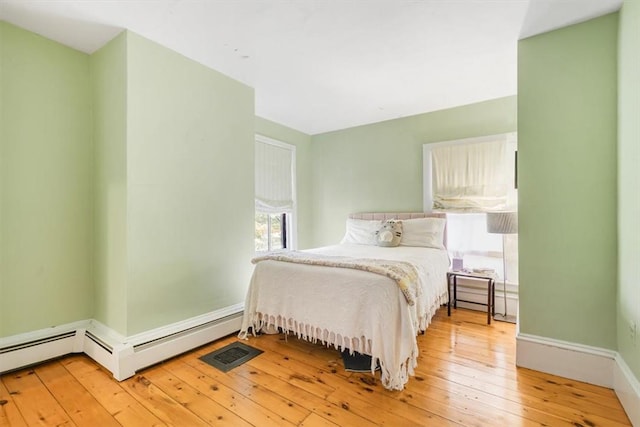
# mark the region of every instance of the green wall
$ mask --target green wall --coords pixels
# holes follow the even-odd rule
[[[127,222],[127,156],[126,152],[127,76],[127,64],[126,60],[127,44],[126,31],[122,33],[90,57],[93,106],[93,136],[95,147],[94,176],[95,182],[94,217],[95,255],[94,260],[95,310],[92,317],[122,334],[126,334],[127,326]]]
[[[314,206],[313,207],[314,245],[336,244],[344,234],[345,221],[349,213],[359,211],[423,211],[422,144],[516,131],[516,96],[464,106],[312,136]]]
[[[1,182],[0,217],[0,336],[22,333],[91,317],[93,310],[93,280],[92,275],[93,149],[91,133],[91,104],[88,56],[6,23],[0,22],[2,76],[0,83],[2,95],[2,125],[0,131]]]
[[[123,32],[91,57],[2,22],[1,77],[2,108],[0,198],[0,337],[93,318],[126,336],[244,302],[252,267],[253,246],[254,95],[251,88],[132,33]]]
[[[3,64],[5,55],[4,43],[6,28],[6,24],[0,20],[0,337],[4,336],[5,326],[8,320],[4,315],[3,300],[5,300],[5,281],[3,272],[4,270],[4,250],[3,246],[4,236],[4,223],[3,216],[4,196],[4,159],[5,155],[4,116],[4,88],[5,84],[4,75],[4,68]]]
[[[312,217],[313,213],[312,208],[312,194],[311,190],[312,182],[312,170],[313,166],[311,148],[311,136],[298,131],[260,117],[256,117],[255,122],[255,133],[296,146],[296,161],[297,213],[298,249],[305,249],[313,247],[313,243],[311,238],[313,228]]]
[[[618,223],[619,283],[617,304],[618,308],[617,329],[618,350],[637,378],[640,378],[640,339],[638,329],[640,322],[640,166],[640,2],[626,1],[620,13],[619,67],[618,134],[619,141],[618,150]],[[634,341],[629,332],[629,323],[636,323],[636,335]]]
[[[617,13],[523,40],[519,42],[518,85],[519,195],[519,240],[520,332],[599,347],[616,349],[616,321],[617,242],[616,233],[617,191],[616,177],[617,63]]]
[[[254,96],[253,89],[133,33],[127,33],[127,249],[128,335],[133,334],[239,303],[244,301],[252,270],[254,213]]]

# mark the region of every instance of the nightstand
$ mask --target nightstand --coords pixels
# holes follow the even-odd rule
[[[447,272],[448,292],[449,299],[447,304],[448,316],[451,316],[451,305],[453,304],[454,309],[457,309],[457,301],[466,303],[487,306],[487,324],[491,324],[492,315],[495,315],[495,276],[487,274],[483,274],[464,271],[452,271]],[[478,280],[482,280],[487,282],[487,303],[481,303],[473,301],[457,299],[457,281],[458,277],[463,277]]]

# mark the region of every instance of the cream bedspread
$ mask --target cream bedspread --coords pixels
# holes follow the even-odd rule
[[[279,252],[274,252],[253,258],[251,262],[255,264],[261,261],[271,260],[329,267],[349,268],[372,272],[378,274],[384,275],[396,281],[410,306],[415,304],[415,293],[417,277],[417,273],[415,267],[411,263],[403,261],[366,258],[356,258],[350,257],[329,255],[304,251],[281,251]]]
[[[387,389],[401,390],[414,372],[418,354],[416,336],[419,331],[425,330],[438,307],[447,301],[446,273],[449,263],[446,251],[431,248],[401,247],[388,248],[362,245],[342,244],[311,250],[307,252],[327,255],[407,261],[415,266],[419,278],[414,285],[415,305],[409,305],[398,285],[389,277],[367,271],[267,260],[256,264],[245,303],[243,323],[239,336],[246,339],[250,327],[255,331],[270,325],[282,328],[304,339],[372,355],[372,372],[379,362],[382,372],[382,383]]]

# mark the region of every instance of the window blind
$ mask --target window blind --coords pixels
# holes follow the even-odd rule
[[[293,184],[292,177],[293,173],[292,164],[292,150],[287,148],[257,140],[255,147],[255,207],[257,211],[268,213],[279,213],[292,211],[294,204]]]
[[[459,210],[482,211],[504,207],[507,201],[508,189],[506,144],[504,140],[462,144],[442,145],[431,149],[432,162],[433,208],[443,210]]]

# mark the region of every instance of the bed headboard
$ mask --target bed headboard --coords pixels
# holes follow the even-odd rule
[[[379,220],[384,221],[390,219],[399,219],[397,220],[409,219],[424,218],[429,217],[442,218],[446,219],[446,214],[438,212],[406,212],[402,213],[394,212],[377,212],[375,213],[367,212],[355,213],[349,214],[349,218],[355,219],[374,220]],[[445,223],[444,235],[443,242],[446,248],[447,244],[447,228]]]

